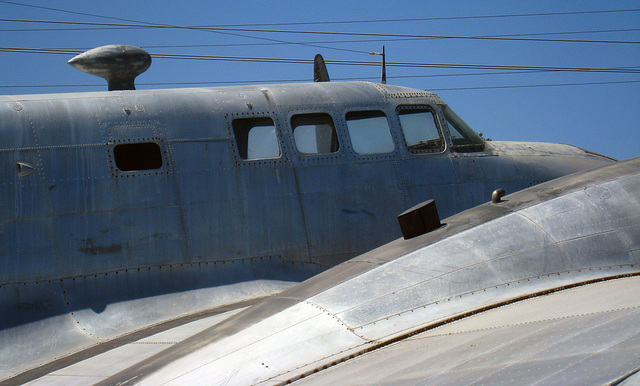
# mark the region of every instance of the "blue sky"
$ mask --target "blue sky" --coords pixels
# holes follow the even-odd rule
[[[160,54],[302,59],[311,60],[316,53],[322,53],[326,60],[380,61],[367,53],[386,48],[388,62],[584,68],[633,68],[636,73],[612,73],[577,71],[521,71],[390,66],[387,70],[388,83],[435,91],[477,131],[492,139],[568,143],[620,159],[640,156],[640,72],[640,1],[372,1],[238,1],[232,2],[210,1],[69,1],[23,0],[16,4],[0,0],[0,19],[177,26],[239,26],[244,29],[285,30],[298,32],[235,31],[111,26],[0,21],[0,47],[82,50],[109,44],[130,44],[145,48],[155,57],[151,68],[137,79],[138,89],[235,85],[259,82],[304,81],[312,79],[313,69],[311,63],[273,63],[161,58]],[[19,53],[2,50],[0,54],[0,93],[5,95],[106,90],[104,80],[78,71],[65,64],[74,54]],[[381,68],[370,65],[342,65],[328,63],[332,80],[354,79],[378,80]],[[535,40],[492,40],[460,38],[505,35]],[[539,39],[595,40],[600,42],[558,42]],[[410,38],[405,35],[447,36],[451,38]],[[365,36],[352,33],[392,34],[406,36]],[[300,33],[305,32],[337,32],[341,34]],[[601,41],[636,42],[632,43],[609,43]]]

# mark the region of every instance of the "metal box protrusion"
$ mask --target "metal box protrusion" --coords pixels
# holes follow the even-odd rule
[[[436,205],[435,200],[428,200],[409,209],[398,216],[398,220],[404,239],[410,239],[429,232],[441,226],[440,220]]]

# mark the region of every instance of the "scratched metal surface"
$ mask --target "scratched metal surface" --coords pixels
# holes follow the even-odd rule
[[[400,236],[394,216],[425,199],[436,199],[441,216],[447,216],[486,201],[494,189],[502,187],[511,192],[579,170],[613,162],[567,145],[489,142],[483,152],[461,153],[412,154],[405,146],[395,108],[405,104],[429,104],[439,115],[442,102],[434,93],[366,82],[302,84],[216,88],[13,96],[0,96],[0,253],[0,379],[106,339],[171,318],[209,308],[280,291],[323,270]],[[248,161],[239,158],[230,127],[233,118],[271,116],[276,123],[282,155],[279,159]],[[297,153],[289,121],[293,114],[323,112],[332,115],[342,143],[337,154],[309,157]],[[361,156],[351,148],[345,122],[346,111],[380,110],[387,114],[395,147],[390,154]],[[152,171],[120,172],[112,160],[115,145],[147,141],[157,142],[162,151],[163,167]],[[443,116],[438,116],[441,131],[448,141],[448,130]],[[26,340],[43,342],[37,348],[23,344]],[[33,168],[17,168],[18,161]]]
[[[276,384],[296,380],[348,359],[455,319],[550,291],[610,278],[640,274],[640,157],[608,167],[559,179],[506,197],[504,203],[486,204],[444,220],[447,225],[426,235],[408,241],[398,240],[321,274],[238,314],[213,327],[106,380],[106,384],[132,379],[141,384],[162,384],[207,383]],[[579,350],[585,344],[585,358],[601,367],[614,360],[620,366],[605,376],[612,381],[635,370],[633,360],[619,361],[617,351],[589,357],[589,352],[601,343],[612,347],[637,342],[637,279],[633,279],[630,290],[620,291],[619,301],[615,292],[606,293],[612,317],[575,318],[576,323],[562,323],[556,332],[565,331],[567,340],[582,330],[588,334],[590,325],[615,335],[610,339],[594,329],[591,343],[575,339],[567,349]],[[599,302],[589,293],[593,283],[556,303],[562,312],[584,313],[570,310],[585,301],[588,309]],[[506,306],[505,310],[514,310],[513,320],[527,316],[518,311],[529,302],[519,306]],[[583,361],[573,361],[551,364],[569,369]],[[515,342],[500,359],[506,361],[518,346]],[[534,369],[547,377],[552,375],[550,368]],[[527,311],[545,320],[546,314]],[[618,332],[619,323],[629,327]],[[506,371],[500,377],[516,376]],[[474,361],[492,360],[481,356]]]

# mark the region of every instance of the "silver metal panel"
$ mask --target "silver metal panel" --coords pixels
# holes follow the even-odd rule
[[[209,309],[251,298],[274,294],[295,284],[290,282],[269,282],[253,280],[216,288],[207,288],[200,290],[155,297],[135,299],[105,306],[99,309],[84,308],[74,311],[27,324],[1,330],[0,337],[6,344],[0,345],[0,358],[3,358],[0,370],[0,379],[10,377],[60,358],[118,337],[129,331],[135,331],[160,322],[195,313],[203,309]],[[66,285],[57,283],[52,285],[55,290],[59,285],[61,293]],[[74,295],[81,298],[82,292],[81,287]],[[65,305],[73,310],[77,305],[73,303]],[[0,290],[11,291],[11,287],[4,287]],[[25,342],[38,342],[38,344],[25,344]],[[51,305],[59,300],[55,297]],[[57,294],[63,300],[65,295]],[[21,350],[14,349],[22,346]]]
[[[241,311],[243,307],[235,310],[212,316],[188,323],[153,335],[111,350],[99,355],[89,358],[53,372],[45,376],[28,383],[32,385],[64,384],[94,384],[102,380],[175,344],[194,335],[199,332],[216,324]]]
[[[499,383],[522,384],[573,384],[577,385],[610,383],[640,369],[640,299],[637,295],[640,290],[640,277],[633,277],[586,285],[522,301],[497,308],[453,322],[342,363],[300,380],[295,384],[495,384]]]
[[[345,326],[336,321],[334,317],[323,310],[306,303],[299,303],[284,312],[265,319],[245,330],[243,336],[224,339],[217,344],[211,344],[197,348],[160,369],[149,377],[142,379],[136,383],[152,385],[163,383],[175,385],[206,383],[211,384],[254,384],[285,373],[291,369],[314,361],[317,356],[327,357],[333,354],[335,345],[345,345],[349,347],[357,347],[366,342],[352,334]],[[282,359],[282,353],[287,353],[288,358]],[[226,369],[232,371],[220,371]]]
[[[596,188],[618,196],[597,207],[585,196],[596,187],[579,191],[497,219],[483,226],[460,233],[446,240],[390,262],[380,269],[373,270],[311,298],[310,301],[332,312],[357,333],[369,339],[374,339],[418,326],[428,320],[438,320],[440,316],[453,315],[474,308],[549,288],[600,277],[603,269],[611,274],[634,272],[638,263],[630,254],[638,232],[632,225],[640,223],[640,212],[629,210],[631,185],[640,183],[640,178],[636,177],[600,185]],[[613,222],[616,218],[620,220],[620,229],[614,229]],[[437,267],[442,273],[434,272],[431,267]],[[451,302],[457,297],[465,300]],[[504,287],[495,292],[496,286]]]
[[[74,376],[72,377],[49,377],[45,379],[40,379],[36,381],[32,382],[26,383],[26,385],[30,385],[35,384],[39,386],[57,385],[82,386],[95,384],[103,380],[103,377]]]
[[[0,356],[3,365],[0,369],[0,379],[4,379],[30,369],[50,362],[64,355],[75,351],[80,347],[89,347],[98,343],[96,339],[83,333],[77,326],[71,315],[61,315],[17,327],[5,329],[0,332],[0,338],[4,344],[0,346]],[[25,342],[37,342],[37,344],[25,344]],[[20,350],[15,349],[20,346]]]

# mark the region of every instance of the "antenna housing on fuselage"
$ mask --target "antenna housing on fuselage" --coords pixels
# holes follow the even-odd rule
[[[151,55],[145,50],[138,47],[127,45],[108,45],[89,50],[75,57],[68,61],[70,65],[84,72],[107,79],[109,91],[120,90],[135,90],[135,78],[149,68],[151,64]]]
[[[330,78],[326,66],[325,62],[321,54],[317,54],[314,59],[314,82],[330,82]]]

